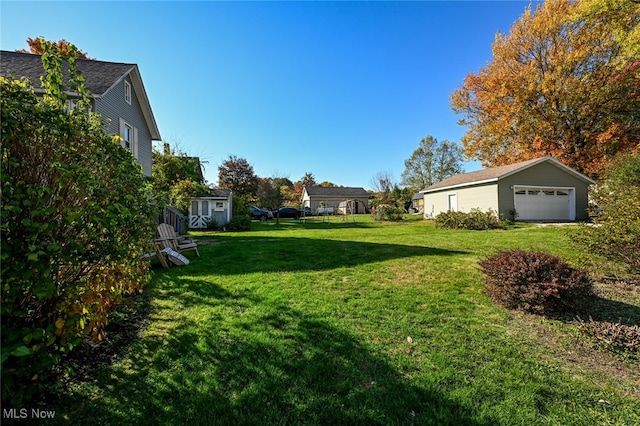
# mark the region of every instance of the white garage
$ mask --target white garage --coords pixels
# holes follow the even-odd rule
[[[435,184],[421,191],[424,196],[424,218],[434,218],[439,213],[453,210],[467,212],[477,208],[484,211],[493,210],[502,218],[512,218],[515,212],[517,220],[554,222],[582,220],[588,219],[588,188],[594,181],[569,167],[552,157],[545,157],[512,164],[456,175]]]

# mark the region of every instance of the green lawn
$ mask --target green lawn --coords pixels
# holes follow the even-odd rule
[[[332,217],[330,224],[316,220],[254,223],[251,233],[199,233],[201,258],[188,254],[192,264],[167,270],[157,269],[148,291],[149,311],[138,337],[105,367],[72,378],[64,395],[57,402],[57,421],[78,424],[325,424],[514,425],[555,424],[559,425],[640,424],[640,363],[637,357],[623,357],[598,350],[568,322],[509,312],[494,305],[483,293],[483,279],[476,262],[500,249],[518,248],[545,251],[562,257],[573,265],[604,273],[611,267],[571,246],[571,228],[520,226],[502,231],[454,231],[435,229],[432,222],[411,218],[400,223],[373,223],[368,216],[357,216],[355,223]],[[618,300],[601,300],[623,310],[626,322],[638,323],[640,316],[640,291],[630,288],[612,292]]]

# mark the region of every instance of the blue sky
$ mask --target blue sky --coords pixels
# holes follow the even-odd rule
[[[185,2],[15,2],[3,0],[0,5],[1,21],[0,46],[4,51],[26,48],[26,38],[41,36],[51,40],[67,39],[96,59],[138,64],[163,139],[178,148],[205,161],[205,178],[216,185],[218,166],[230,155],[246,158],[260,177],[281,176],[297,181],[307,172],[313,173],[317,181],[330,181],[338,185],[370,188],[373,176],[382,171],[388,172],[399,182],[407,160],[425,135],[459,142],[465,131],[450,107],[449,94],[461,85],[465,75],[478,70],[491,60],[491,44],[497,32],[507,33],[529,3],[519,1],[325,2],[225,2],[207,1]],[[467,172],[481,168],[478,162],[467,162]]]

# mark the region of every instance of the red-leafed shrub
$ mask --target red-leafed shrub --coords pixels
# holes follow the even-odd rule
[[[592,295],[592,283],[587,273],[570,267],[559,258],[545,253],[515,250],[501,252],[480,262],[481,269],[486,275],[486,291],[492,299],[509,309],[513,309],[540,314],[560,313],[575,310],[581,307]]]

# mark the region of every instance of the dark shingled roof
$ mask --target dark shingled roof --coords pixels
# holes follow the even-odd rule
[[[221,197],[228,198],[231,193],[231,189],[213,188],[208,188],[207,192],[199,194],[199,197]]]
[[[101,96],[123,77],[137,67],[135,64],[116,63],[82,59],[77,59],[76,64],[85,79],[85,87],[89,92],[95,96]],[[0,72],[3,76],[8,77],[13,74],[17,77],[27,77],[30,81],[36,90],[41,89],[40,76],[46,75],[41,60],[41,55],[7,51],[0,51]],[[68,90],[68,63],[63,60],[63,71],[65,79],[65,86]]]
[[[508,176],[516,172],[527,168],[539,163],[547,161],[574,174],[581,179],[590,183],[594,183],[591,179],[579,173],[564,165],[552,157],[543,157],[507,165],[485,169],[473,172],[455,175],[449,178],[435,184],[421,191],[422,193],[435,191],[447,188],[463,186],[481,182],[491,181],[495,181]]]
[[[328,187],[315,186],[311,187],[305,187],[306,191],[309,196],[318,196],[341,197],[367,197],[370,195],[361,187]]]
[[[151,135],[151,140],[162,140],[137,66],[133,64],[117,63],[83,59],[77,59],[76,63],[85,80],[85,89],[89,91],[94,98],[99,98],[107,92],[124,78],[129,75],[143,114]],[[42,55],[18,52],[4,51],[0,52],[0,75],[7,77],[13,75],[17,78],[27,77],[37,93],[43,93],[40,77],[46,75],[41,61]],[[67,61],[63,61],[62,65],[65,90],[70,91],[68,70],[69,66]]]

